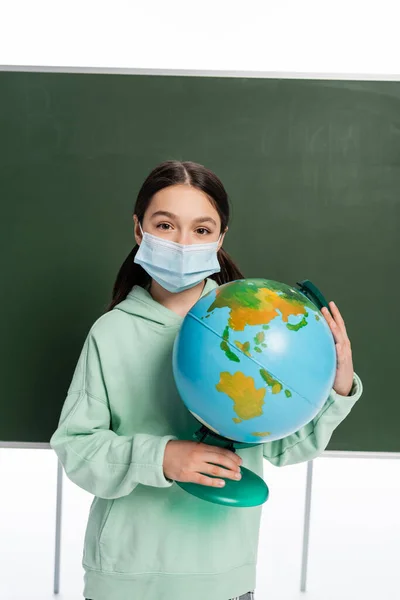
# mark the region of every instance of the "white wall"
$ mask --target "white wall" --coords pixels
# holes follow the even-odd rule
[[[339,0],[328,2],[321,0],[203,0],[196,2],[185,0],[148,0],[144,1],[126,0],[71,0],[67,1],[41,0],[3,0],[0,4],[0,65],[43,65],[161,69],[236,70],[299,73],[351,74],[400,77],[400,57],[398,28],[400,4],[397,0],[373,2],[366,0]]]

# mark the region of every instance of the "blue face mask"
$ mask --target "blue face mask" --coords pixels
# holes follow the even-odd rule
[[[195,286],[212,274],[220,271],[220,266],[217,255],[217,251],[221,235],[217,242],[198,244],[185,245],[163,239],[143,231],[140,225],[143,237],[137,253],[133,261],[142,266],[145,271],[166,290],[173,293],[177,293]]]

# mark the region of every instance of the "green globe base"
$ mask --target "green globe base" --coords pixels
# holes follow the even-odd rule
[[[220,488],[198,484],[182,482],[176,482],[179,486],[187,492],[203,500],[217,504],[233,507],[253,507],[258,506],[267,501],[269,494],[269,490],[264,480],[253,472],[245,467],[241,467],[242,480],[238,481],[234,481],[229,479],[225,479],[225,486]]]
[[[185,491],[203,500],[217,504],[234,507],[253,507],[258,506],[267,501],[269,494],[269,490],[264,480],[252,471],[244,467],[241,467],[242,480],[236,481],[229,479],[224,479],[226,485],[222,488],[191,483],[183,482],[175,482]],[[192,435],[194,440],[216,446],[225,448],[235,453],[237,449],[254,447],[259,444],[254,444],[238,443],[223,437],[212,431],[205,425],[201,423],[201,427]],[[207,474],[208,477],[215,478],[211,475]]]

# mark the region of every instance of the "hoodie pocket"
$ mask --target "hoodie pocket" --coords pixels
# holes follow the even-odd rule
[[[115,500],[109,500],[109,505],[105,514],[104,519],[99,532],[99,537],[100,557],[101,559],[101,545],[104,543],[103,540],[106,534],[107,528],[109,524],[110,523],[112,510],[115,503]]]
[[[115,500],[108,500],[96,497],[95,497],[92,503],[90,510],[86,529],[84,547],[83,560],[83,564],[89,568],[94,569],[101,569],[101,561],[100,542],[105,528],[109,520],[110,514]]]
[[[147,520],[143,524],[143,519],[140,515],[140,511],[131,511],[129,495],[118,499],[111,500],[100,530],[98,533],[98,547],[100,567],[103,572],[131,572],[136,564],[135,557],[137,550],[135,543],[137,524],[135,525],[137,520],[147,529]]]

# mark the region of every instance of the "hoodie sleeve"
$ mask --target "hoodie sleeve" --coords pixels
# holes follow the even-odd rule
[[[349,396],[345,397],[338,394],[333,390],[322,408],[313,420],[296,432],[284,438],[263,445],[263,454],[266,459],[273,464],[280,467],[312,460],[321,454],[326,448],[335,429],[347,416],[356,402],[361,397],[363,388],[362,383],[358,375],[354,374],[353,386]]]
[[[95,339],[89,334],[82,351],[61,414],[58,427],[49,443],[58,456],[68,477],[76,484],[92,494],[102,498],[113,499],[130,494],[138,484],[157,487],[170,487],[173,482],[165,478],[163,471],[163,462],[165,447],[170,440],[178,439],[174,436],[158,436],[139,433],[131,436],[118,435],[111,430],[111,415],[101,368],[101,363]]]

